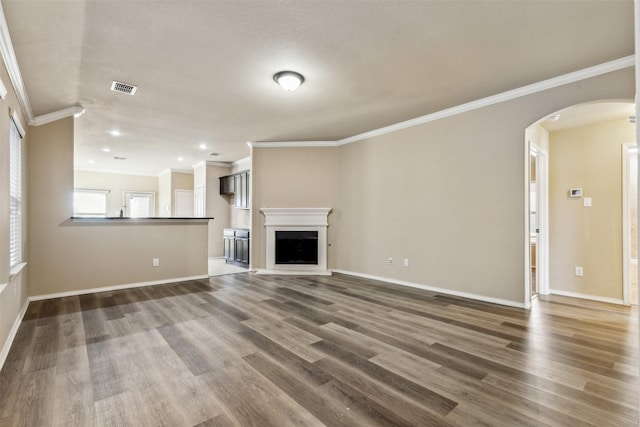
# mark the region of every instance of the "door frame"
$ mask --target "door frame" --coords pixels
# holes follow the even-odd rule
[[[549,191],[548,166],[548,152],[541,147],[526,138],[525,143],[526,147],[525,154],[525,243],[525,272],[524,301],[525,308],[531,308],[531,283],[530,279],[531,269],[530,218],[530,169],[531,155],[536,154],[537,213],[538,227],[541,230],[537,237],[536,246],[536,279],[538,294],[545,295],[549,293],[549,246],[548,195]]]
[[[622,144],[622,235],[623,267],[623,305],[631,305],[630,278],[630,264],[631,250],[630,233],[631,223],[629,213],[630,209],[629,202],[629,192],[628,183],[630,179],[630,154],[633,148],[639,146],[634,142]]]

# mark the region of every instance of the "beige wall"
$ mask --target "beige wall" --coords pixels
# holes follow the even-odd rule
[[[331,245],[328,249],[328,268],[335,268],[334,244],[340,212],[337,206],[336,193],[339,187],[338,176],[338,149],[334,147],[325,148],[252,148],[252,168],[251,181],[253,198],[252,205],[251,268],[265,268],[265,239],[264,216],[259,209],[265,207],[329,207],[334,210],[329,214],[328,240]]]
[[[172,206],[172,197],[171,182],[172,178],[171,175],[171,171],[167,171],[158,176],[158,190],[159,194],[158,201],[158,216],[165,217],[171,216],[173,211]]]
[[[254,267],[264,267],[264,218],[258,211],[262,207],[331,206],[334,210],[330,218],[330,267],[353,272],[436,287],[508,302],[523,303],[525,270],[525,191],[529,191],[524,172],[529,153],[525,153],[525,128],[546,115],[571,105],[597,100],[628,100],[634,97],[634,70],[626,69],[597,77],[362,141],[334,148],[254,149],[252,169],[254,194],[252,219]],[[411,260],[408,269],[401,266],[404,258]],[[396,259],[391,267],[387,261],[390,256]]]
[[[622,300],[622,144],[635,141],[635,126],[624,119],[601,123],[550,133],[549,182],[550,262],[550,289],[555,290]],[[583,207],[583,198],[572,198],[568,196],[569,188],[582,188],[584,197],[592,197],[593,207]],[[583,266],[584,277],[575,277],[575,266]]]
[[[37,295],[88,289],[99,287],[207,275],[206,243],[206,224],[174,224],[118,225],[69,223],[68,219],[72,214],[73,176],[73,117],[30,129],[29,172],[29,202],[31,207],[28,221],[30,230],[30,295]],[[152,258],[160,258],[160,267],[152,267]]]
[[[230,226],[230,214],[228,200],[223,196],[219,194],[219,177],[230,174],[230,167],[203,163],[194,169],[194,187],[204,186],[204,194],[205,216],[215,218],[209,222],[208,233],[208,257],[222,257],[224,254],[223,241],[223,229]]]
[[[155,216],[164,216],[159,213],[159,177],[151,176],[132,175],[109,173],[101,173],[86,171],[75,171],[74,173],[74,187],[81,189],[109,190],[107,197],[107,216],[119,216],[120,210],[124,208],[124,195],[125,191],[132,191],[151,192],[155,193]]]

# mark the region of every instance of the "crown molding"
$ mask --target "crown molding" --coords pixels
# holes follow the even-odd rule
[[[8,93],[8,91],[5,86],[3,81],[0,78],[0,99],[5,100]]]
[[[411,127],[453,116],[463,113],[519,98],[554,88],[634,66],[635,62],[635,54],[622,58],[545,80],[515,89],[443,110],[419,117],[336,141],[338,146],[347,144],[394,132]]]
[[[195,169],[206,166],[228,167],[232,167],[232,163],[228,162],[226,162],[206,161],[202,161],[192,165],[193,170],[194,169]]]
[[[17,98],[25,116],[30,124],[32,124],[34,117],[32,109],[22,77],[11,39],[4,11],[0,4],[0,53],[3,59],[12,84],[16,93]]]
[[[251,162],[251,156],[248,156],[231,162],[231,166],[238,166],[244,162]]]
[[[470,102],[381,128],[338,140],[334,141],[294,141],[272,142],[248,142],[250,147],[261,148],[323,147],[334,147],[368,139],[438,120],[511,100],[580,81],[623,69],[635,66],[635,54],[625,57],[552,78]]]
[[[38,126],[42,125],[65,118],[72,116],[78,116],[83,115],[85,111],[84,107],[78,106],[74,106],[39,116],[32,119],[29,124],[34,126]]]
[[[74,172],[85,172],[105,174],[124,175],[136,176],[153,177],[158,177],[158,175],[153,173],[133,172],[129,172],[117,170],[104,169],[93,169],[85,167],[74,167]]]
[[[0,54],[3,59],[10,79],[23,113],[29,125],[38,126],[52,122],[66,117],[82,115],[86,109],[80,106],[69,107],[61,110],[35,117],[18,63],[11,39],[5,14],[1,4],[0,5]],[[8,91],[4,85],[0,80],[0,98],[4,99]]]
[[[270,142],[251,142],[247,143],[252,147],[259,148],[282,148],[305,147],[305,148],[312,147],[334,147],[338,145],[337,141],[273,141],[274,142],[268,141]]]

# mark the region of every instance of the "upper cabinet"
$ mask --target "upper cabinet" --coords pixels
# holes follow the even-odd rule
[[[220,194],[231,194],[235,195],[235,201],[234,206],[238,208],[250,208],[250,170],[245,171],[239,172],[231,175],[220,177]]]

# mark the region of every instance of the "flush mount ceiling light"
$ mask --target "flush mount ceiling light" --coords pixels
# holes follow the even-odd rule
[[[117,130],[113,129],[115,130],[111,130],[110,129],[109,134],[115,137],[120,136],[121,134],[121,132]]]
[[[304,81],[304,77],[300,74],[296,72],[292,71],[282,71],[275,74],[273,78],[281,87],[287,91],[293,91],[297,89]]]

